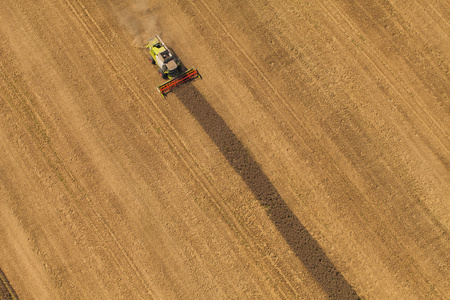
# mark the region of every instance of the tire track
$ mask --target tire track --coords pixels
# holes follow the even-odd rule
[[[358,44],[357,49],[363,54],[367,61],[371,64],[378,74],[382,76],[404,105],[412,114],[412,118],[409,118],[412,124],[414,118],[419,119],[426,129],[434,136],[436,141],[441,145],[445,153],[444,157],[448,156],[449,152],[449,141],[447,131],[445,127],[440,125],[427,109],[424,106],[425,101],[421,96],[416,93],[412,93],[408,91],[407,84],[400,78],[396,76],[386,57],[373,50],[376,47],[372,45],[367,40],[363,40],[363,43]],[[315,1],[321,6],[323,10],[331,19],[336,26],[347,36],[356,40],[362,33],[356,28],[338,5],[329,1],[323,2]],[[415,94],[412,98],[416,102],[410,103],[404,95],[406,94]],[[444,230],[441,224],[434,219],[436,225]],[[358,5],[361,9],[368,14],[365,7]],[[433,150],[437,157],[441,157],[437,152]],[[406,30],[407,25],[400,24]],[[444,160],[443,164],[449,165]],[[422,208],[427,212],[427,207]],[[327,5],[333,8],[331,9],[327,8]],[[417,101],[418,98],[423,101]],[[433,216],[428,216],[433,219]]]
[[[394,75],[395,73],[390,66],[386,57],[382,57],[379,53],[370,49],[374,48],[370,46],[366,40],[362,43],[360,43],[358,49],[371,64],[376,71],[384,78],[395,92],[405,107],[409,109],[412,113],[412,117],[421,121],[431,135],[435,137],[436,141],[446,150],[447,154],[450,154],[450,142],[445,128],[441,126],[424,106],[424,99],[415,92],[410,92],[407,87],[407,84],[400,78]],[[326,5],[320,1],[316,1],[317,4],[321,6],[323,11],[328,15],[336,26],[345,34],[354,39],[362,35],[351,23],[351,22],[337,5],[327,1],[329,7],[333,7],[333,9],[328,9]],[[404,94],[411,94],[415,96],[408,99],[405,98]],[[346,29],[341,25],[342,23],[337,20],[337,18],[344,21]],[[414,105],[407,100],[414,100]],[[417,99],[421,99],[420,103]]]
[[[95,207],[90,197],[82,186],[64,163],[53,146],[50,138],[46,133],[44,123],[37,113],[33,110],[32,97],[31,95],[26,94],[26,89],[17,88],[17,82],[12,82],[4,70],[4,65],[0,62],[0,73],[4,80],[7,86],[5,91],[9,94],[6,98],[11,110],[16,112],[18,116],[17,120],[31,120],[32,125],[22,121],[24,126],[32,137],[41,153],[48,165],[58,177],[72,199],[79,204],[84,201],[88,204],[87,206],[81,205],[76,205],[68,200],[66,203],[76,215],[77,219],[84,221],[85,224],[90,224],[93,230],[103,245],[109,245],[109,240],[103,236],[102,232],[106,231],[111,239],[127,262],[134,271],[144,290],[146,290],[149,296],[153,299],[154,297],[148,288],[143,277],[130,257],[126,252],[107,222]],[[121,261],[118,254],[113,252],[112,247],[105,247],[106,252],[114,259],[117,265],[121,265]],[[101,226],[107,230],[100,230]]]
[[[10,284],[10,283],[1,269],[0,270],[0,299],[8,300],[12,300],[16,299],[17,300],[19,299],[18,296],[15,291]]]
[[[432,4],[427,1],[424,5],[420,5],[420,1],[414,2],[425,11],[430,18],[431,19],[435,22],[439,29],[442,31],[443,35],[449,37],[450,33],[450,24],[449,20],[444,18],[436,9]],[[444,25],[445,28],[438,22],[432,17],[433,13],[437,16],[439,20],[441,20]]]
[[[75,205],[68,200],[66,204],[70,207],[69,211],[75,212],[75,218],[91,226],[96,237],[98,237],[102,245],[105,245],[104,249],[114,261],[117,266],[123,265],[120,257],[123,257],[142,285],[142,290],[147,292],[146,298],[150,297],[155,298],[145,282],[141,273],[118,239],[111,227],[102,215],[95,207],[91,198],[78,180],[64,163],[53,146],[51,140],[47,134],[45,123],[37,110],[36,102],[28,92],[26,88],[19,87],[20,80],[16,80],[16,74],[11,77],[3,71],[4,67],[0,61],[0,73],[4,80],[3,81],[7,86],[6,90],[9,107],[18,114],[17,120],[26,120],[23,124],[33,138],[47,163],[57,176],[62,183],[72,199],[79,203],[85,200],[88,205]],[[108,232],[107,238],[104,236],[103,232]],[[116,247],[110,247],[111,241]],[[118,249],[118,253],[114,251],[114,248]],[[31,125],[26,122],[31,121]],[[103,226],[106,230],[101,229]]]
[[[449,157],[450,153],[448,146],[450,142],[444,128],[438,124],[438,123],[424,107],[417,100],[415,103],[419,109],[415,109],[413,105],[404,96],[404,94],[409,94],[405,84],[398,78],[393,75],[394,71],[390,68],[386,58],[381,57],[377,52],[369,50],[372,48],[365,41],[359,49],[366,59],[381,76],[388,82],[392,89],[398,95],[398,99],[401,99],[402,103],[413,113],[413,116],[422,121],[422,123],[435,138],[446,152],[445,157]],[[325,5],[317,1],[316,1],[333,21],[336,26],[342,30],[346,35],[348,31],[343,28],[335,17],[332,12],[334,12],[339,15],[339,18],[343,20],[353,33],[349,35],[355,38],[359,35],[357,30],[344,15],[340,9],[333,4],[328,2],[329,5],[334,8],[333,10],[327,9]],[[442,232],[446,232],[447,231],[444,225],[440,223],[427,207],[420,201],[417,203],[425,213]],[[428,118],[429,122],[420,116],[424,115]],[[416,94],[416,97],[423,100],[420,96]],[[441,156],[437,153],[435,154],[439,157]],[[394,84],[398,81],[398,85]],[[371,57],[376,56],[376,58]]]
[[[381,61],[382,69],[368,53],[371,52],[368,46],[364,46],[364,48],[358,48],[383,78],[387,81],[403,102],[413,113],[415,117],[421,120],[431,134],[436,136],[436,139],[447,152],[450,153],[448,146],[444,142],[446,139],[445,131],[422,105],[416,102],[420,109],[420,113],[406,100],[400,90],[408,94],[408,91],[405,86],[399,79],[387,74],[394,74],[393,70],[389,66],[386,60],[378,56],[378,60]],[[305,124],[296,116],[295,112],[289,104],[285,101],[283,96],[279,92],[273,85],[268,78],[249,55],[241,48],[232,49],[227,45],[232,44],[239,45],[238,41],[236,40],[226,27],[203,0],[200,1],[215,21],[230,40],[231,44],[221,39],[224,46],[232,55],[232,57],[241,57],[233,53],[238,50],[246,60],[237,59],[243,67],[249,78],[253,78],[255,73],[245,66],[244,61],[248,61],[251,67],[266,84],[281,103],[286,107],[290,114],[290,116],[304,128]],[[350,29],[354,34],[348,34],[348,30],[344,29],[329,9],[319,1],[316,2],[328,16],[329,15],[337,27],[346,35],[350,37],[360,36],[357,31],[334,4],[329,3],[345,22]],[[309,68],[306,68],[309,77],[315,82],[317,86],[320,86],[319,81],[310,73]],[[189,0],[190,4],[198,11],[200,15],[203,15],[201,11],[193,1]],[[296,135],[301,141],[305,141],[301,134]],[[424,120],[420,115],[426,115],[430,121]],[[287,123],[294,132],[296,127],[289,123]],[[397,87],[393,82],[400,81],[400,87]],[[209,24],[213,32],[215,27]],[[437,129],[439,135],[436,134],[436,130],[432,130],[432,128]],[[258,80],[254,80],[255,84],[259,84]],[[417,93],[416,97],[421,98]],[[375,52],[372,54],[377,56]],[[300,61],[304,63],[300,57]],[[308,146],[311,152],[311,148]]]

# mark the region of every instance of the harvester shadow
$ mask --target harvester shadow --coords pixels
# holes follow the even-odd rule
[[[236,136],[221,117],[195,87],[191,84],[184,84],[173,91],[176,96],[193,116],[216,145],[229,163],[245,182],[262,206],[266,208],[267,214],[285,240],[316,281],[332,299],[359,299],[355,291],[333,264],[321,248],[318,243],[310,234],[291,210],[255,160],[251,157]]]

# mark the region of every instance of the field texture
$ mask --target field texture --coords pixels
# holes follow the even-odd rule
[[[0,299],[449,299],[450,291],[450,3],[445,0],[227,0],[109,0],[2,0],[0,7]],[[164,82],[142,48],[147,39],[158,33],[188,67],[195,66],[204,77],[176,89],[164,99],[154,87]]]

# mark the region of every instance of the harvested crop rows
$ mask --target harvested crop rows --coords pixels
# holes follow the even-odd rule
[[[447,1],[353,0],[276,1],[272,0],[175,0],[168,4],[151,0],[117,0],[111,1],[57,0],[5,1],[0,10],[0,298],[41,299],[226,299],[230,298],[281,299],[443,299],[449,295],[450,127],[450,6]],[[188,67],[195,66],[204,77],[177,88],[164,99],[154,88],[163,82],[141,46],[153,35],[158,33]]]

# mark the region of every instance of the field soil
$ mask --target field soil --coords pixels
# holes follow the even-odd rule
[[[450,125],[450,3],[444,0],[315,0],[311,1],[239,0],[122,0],[100,1],[78,0],[1,0],[0,19],[0,298],[43,299],[448,299],[450,293]],[[163,99],[155,87],[163,83],[142,45],[156,33],[173,49],[187,67],[195,66],[203,77],[179,87]]]

